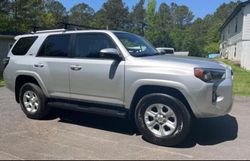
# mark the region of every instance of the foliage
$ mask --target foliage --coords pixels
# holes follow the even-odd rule
[[[130,30],[129,28],[130,32],[131,32],[144,36],[144,30],[145,24],[144,20],[145,16],[145,11],[144,6],[145,0],[140,0],[133,8],[131,14],[130,12],[129,16],[130,25],[129,23]]]
[[[2,74],[0,74],[0,87],[3,87],[5,85],[3,79]]]
[[[67,12],[65,7],[59,2],[55,0],[46,0],[45,3],[45,14],[43,15],[44,21],[43,19],[44,25],[45,26],[51,27],[55,24],[59,22],[67,21],[66,20]]]
[[[127,30],[128,28],[128,15],[129,13],[127,5],[126,7],[122,0],[108,0],[105,4],[104,2],[102,9],[99,11],[97,13],[95,17],[95,24],[96,24],[100,23],[97,21],[103,22],[102,27],[105,26],[106,26],[106,28],[113,30]]]
[[[94,10],[86,4],[85,3],[82,3],[78,4],[72,7],[70,11],[69,22],[76,24],[83,25],[89,25],[92,18],[93,18],[94,14]]]
[[[194,16],[192,12],[187,6],[174,3],[162,3],[157,6],[157,0],[148,0],[145,8],[145,0],[139,0],[138,3],[133,6],[131,12],[123,2],[123,0],[107,0],[103,5],[101,9],[95,12],[93,8],[84,3],[80,3],[75,5],[67,12],[63,4],[56,0],[0,0],[0,31],[11,31],[28,32],[31,30],[31,26],[39,26],[45,28],[50,28],[58,26],[58,23],[64,21],[84,25],[92,26],[98,28],[129,31],[145,37],[156,47],[172,47],[178,50],[189,51],[192,56],[207,56],[207,54],[214,52],[218,52],[220,36],[219,29],[222,24],[239,2],[235,2],[224,3],[212,14],[205,16],[203,19],[199,18],[194,19]]]
[[[157,15],[155,11],[156,11],[156,0],[149,0],[147,7],[146,12],[145,20],[147,25],[146,27],[145,36],[151,43],[155,45],[157,44],[157,40],[159,36],[159,32],[160,33],[158,28],[157,21]]]

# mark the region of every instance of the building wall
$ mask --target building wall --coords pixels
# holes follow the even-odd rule
[[[244,16],[243,33],[242,49],[243,48],[241,55],[241,66],[246,69],[250,70],[250,4],[248,5],[244,8]]]
[[[228,59],[236,61],[240,61],[241,59],[242,49],[243,45],[242,47],[242,41],[240,41],[235,44],[227,47],[228,57]]]
[[[238,61],[239,61],[242,67],[246,69],[250,70],[250,4],[249,4],[243,8],[242,9],[231,21],[222,31],[221,36],[221,41],[220,48],[222,56],[231,60]],[[237,27],[238,29],[239,27],[239,31],[235,32],[236,22],[238,22],[239,23]]]
[[[8,38],[0,37],[0,72],[2,72],[3,68],[2,59],[7,56],[9,50],[11,46],[14,42],[14,38]]]
[[[248,5],[244,8],[244,17],[243,32],[243,40],[250,40],[250,4]]]
[[[241,43],[243,35],[243,26],[244,12],[243,10],[239,12],[222,31],[221,34],[221,39],[220,50],[223,57],[233,60],[238,61],[240,61],[241,57],[242,44]]]
[[[244,15],[243,11],[241,11],[229,22],[231,23],[228,23],[226,27],[223,29],[221,37],[221,42],[228,41],[229,41],[230,44],[234,43],[242,38],[243,22],[243,15]]]
[[[243,41],[242,44],[243,48],[242,46],[243,51],[242,49],[241,62],[241,67],[246,68],[244,69],[250,70],[250,41]]]

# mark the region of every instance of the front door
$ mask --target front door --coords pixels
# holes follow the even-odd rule
[[[110,37],[103,33],[81,33],[76,35],[75,40],[75,45],[73,51],[73,58],[71,59],[70,76],[70,85],[71,97],[74,99],[91,101],[99,103],[105,102],[106,103],[117,104],[122,105],[124,96],[124,61],[117,61],[113,59],[103,58],[100,55],[100,50],[107,48],[118,48]]]

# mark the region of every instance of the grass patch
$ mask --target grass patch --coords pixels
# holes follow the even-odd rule
[[[242,68],[237,64],[236,64],[229,60],[219,59],[218,61],[224,62],[225,63],[231,66],[233,70],[234,74],[234,85],[233,87],[234,95],[243,96],[250,96],[250,71],[248,71]]]
[[[2,74],[0,72],[0,87],[3,87],[5,85]]]

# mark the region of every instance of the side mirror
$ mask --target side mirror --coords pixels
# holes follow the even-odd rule
[[[105,48],[107,49],[102,49],[100,52],[101,57],[105,58],[109,58],[114,59],[120,61],[122,60],[121,56],[119,54],[118,50],[114,48]]]

